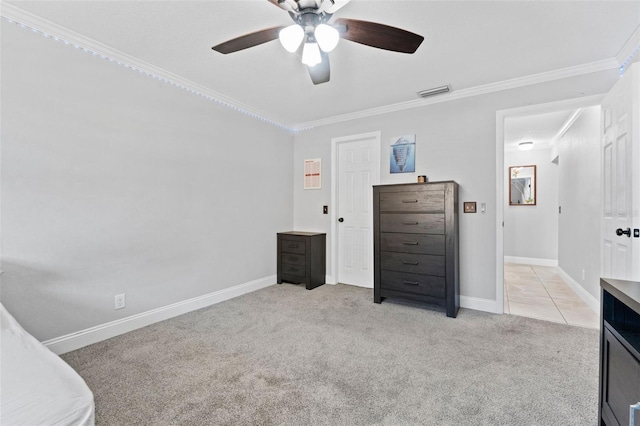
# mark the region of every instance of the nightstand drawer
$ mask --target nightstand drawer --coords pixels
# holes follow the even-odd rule
[[[445,276],[445,256],[440,256],[404,253],[384,252],[381,258],[381,269],[390,271],[405,272],[439,276]]]
[[[282,239],[281,246],[281,251],[284,253],[293,253],[305,255],[305,247],[306,245],[304,241],[296,240],[292,240]]]
[[[445,234],[445,219],[444,214],[398,214],[391,213],[387,214],[380,214],[380,232],[410,233]]]
[[[391,233],[380,233],[380,247],[382,251],[387,251],[411,253],[422,254],[445,255],[445,235],[419,234]]]
[[[306,259],[304,255],[288,253],[283,252],[281,255],[282,260],[283,264],[296,265],[305,265],[306,261]]]
[[[299,280],[294,282],[303,282],[305,279],[305,265],[299,265],[283,263],[281,272],[282,274],[283,280],[287,281],[286,277],[293,277]]]
[[[381,273],[381,288],[386,289],[435,297],[445,297],[445,279],[442,277],[438,277],[418,274],[387,271],[382,270]]]
[[[394,211],[415,212],[419,211],[428,212],[444,212],[444,190],[440,189],[441,190],[421,191],[393,192],[380,194],[380,211]]]

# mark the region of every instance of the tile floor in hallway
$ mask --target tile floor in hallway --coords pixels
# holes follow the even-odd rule
[[[576,326],[599,329],[599,317],[577,294],[562,278],[558,273],[556,267],[552,267],[505,263],[504,272],[505,290],[504,309],[506,314],[528,317]]]

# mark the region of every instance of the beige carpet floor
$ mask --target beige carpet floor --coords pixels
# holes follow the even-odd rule
[[[81,374],[95,394],[97,425],[581,425],[597,425],[598,381],[598,331],[520,317],[461,309],[456,319],[448,318],[442,312],[425,306],[388,300],[374,305],[372,290],[343,285],[325,285],[307,292],[302,286],[283,283],[65,354],[63,358]]]

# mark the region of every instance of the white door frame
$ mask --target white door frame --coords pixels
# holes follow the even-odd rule
[[[583,108],[600,105],[605,94],[603,94],[547,103],[497,111],[496,116],[496,313],[504,314],[504,226],[503,228],[505,202],[504,197],[504,152],[505,148],[504,133],[504,125],[506,117],[518,117],[553,112]]]
[[[372,175],[371,185],[376,185],[380,183],[380,167],[381,145],[381,131],[372,132],[333,138],[331,140],[331,205],[330,216],[331,224],[330,233],[331,244],[330,242],[331,252],[330,258],[331,262],[331,274],[328,278],[329,283],[334,284],[338,284],[338,246],[337,229],[338,209],[338,144],[347,143],[365,139],[374,139],[374,145],[377,141],[377,147],[373,150],[372,157],[372,163],[378,165],[377,172]]]

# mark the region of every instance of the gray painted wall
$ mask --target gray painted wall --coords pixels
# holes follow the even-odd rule
[[[558,260],[558,166],[551,162],[551,149],[535,149],[530,151],[511,151],[505,152],[504,163],[504,180],[505,184],[504,195],[504,256],[554,260]],[[509,206],[509,166],[536,165],[537,197],[536,206]]]
[[[574,98],[607,92],[615,81],[617,75],[613,72],[593,74],[473,97],[323,126],[296,134],[294,148],[294,225],[298,230],[310,229],[328,233],[328,251],[332,236],[330,232],[330,215],[322,215],[322,205],[331,203],[331,138],[381,130],[382,139],[381,160],[382,183],[389,182],[388,167],[388,148],[390,137],[407,134],[417,134],[416,174],[406,174],[406,182],[415,182],[418,174],[426,174],[431,181],[453,179],[460,184],[459,200],[461,210],[463,201],[487,202],[487,214],[460,214],[460,253],[461,295],[490,300],[496,300],[496,202],[497,192],[496,171],[498,167],[496,159],[496,111]],[[303,160],[310,158],[323,158],[323,175],[322,190],[306,191],[302,188]],[[499,184],[504,185],[501,176]]]
[[[586,75],[324,126],[292,135],[284,131],[168,85],[11,25],[2,24],[2,196],[2,301],[28,331],[42,341],[275,274],[275,232],[294,228],[324,231],[330,235],[330,215],[321,215],[321,205],[330,204],[330,138],[380,130],[382,134],[382,183],[392,182],[388,172],[388,146],[391,136],[417,134],[417,172],[401,177],[412,183],[418,174],[426,174],[431,181],[454,179],[460,184],[460,201],[487,202],[487,214],[460,214],[461,295],[495,300],[497,167],[496,154],[496,111],[607,92],[616,79],[616,71]],[[323,158],[323,183],[321,191],[302,190],[303,159]],[[127,309],[113,311],[113,295],[127,293]]]
[[[600,119],[601,107],[587,108],[558,142],[559,164],[559,203],[563,210],[559,217],[559,266],[596,299],[599,299],[600,255],[600,237],[602,203],[601,198],[601,178]],[[585,272],[585,279],[581,278],[583,268]]]
[[[45,340],[271,275],[276,274],[276,232],[293,228],[292,179],[292,134],[97,57],[2,22],[2,218],[2,303],[35,338]],[[126,293],[127,308],[114,312],[114,294]]]

